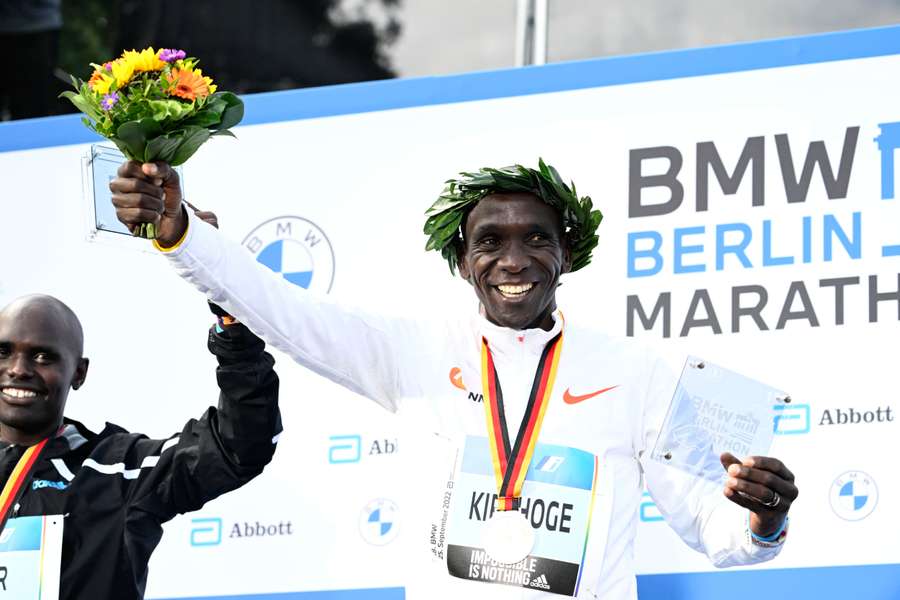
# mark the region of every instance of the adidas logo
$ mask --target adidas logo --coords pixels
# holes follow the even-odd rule
[[[530,586],[536,588],[546,590],[550,590],[550,586],[544,574],[535,579],[531,581]]]

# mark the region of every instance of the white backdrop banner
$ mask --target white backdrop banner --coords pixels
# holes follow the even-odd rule
[[[900,526],[894,515],[900,481],[891,465],[897,446],[897,346],[900,318],[900,199],[896,198],[894,151],[900,144],[900,27],[771,42],[443,78],[393,81],[247,97],[248,118],[235,139],[210,142],[183,168],[186,196],[194,205],[217,212],[223,232],[295,284],[389,312],[477,310],[469,285],[452,277],[437,253],[424,253],[423,212],[457,171],[547,159],[595,201],[605,215],[593,264],[564,280],[558,302],[569,319],[642,340],[669,354],[692,353],[792,393],[792,404],[772,406],[773,453],[791,466],[800,488],[786,549],[774,563],[713,574],[706,558],[690,550],[668,528],[648,496],[640,507],[636,555],[642,599],[842,598],[849,593],[879,600],[900,597]],[[416,530],[418,493],[409,477],[426,444],[401,421],[278,355],[285,429],[275,460],[262,476],[244,488],[172,521],[152,561],[147,598],[306,598],[401,598],[432,575],[412,566],[411,550],[426,533]],[[155,436],[169,435],[217,400],[213,360],[204,347],[209,316],[203,298],[178,279],[145,242],[96,228],[109,216],[95,210],[83,163],[92,141],[74,116],[0,125],[0,179],[2,186],[0,305],[23,293],[50,292],[70,304],[83,319],[92,367],[86,386],[69,398],[69,414],[95,428],[107,420]]]

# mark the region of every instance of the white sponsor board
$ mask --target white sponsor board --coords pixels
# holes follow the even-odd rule
[[[184,169],[187,199],[218,214],[222,231],[293,281],[317,286],[342,300],[393,312],[477,309],[468,284],[451,276],[439,255],[423,253],[422,213],[457,171],[547,159],[605,212],[593,264],[564,280],[558,299],[567,319],[642,338],[665,351],[692,353],[792,392],[792,404],[772,410],[777,437],[771,452],[791,466],[802,492],[793,512],[788,546],[775,563],[754,569],[900,563],[900,526],[892,513],[900,486],[891,466],[897,432],[896,347],[900,326],[900,205],[888,180],[894,169],[893,148],[900,145],[900,54],[862,50],[884,44],[881,32],[834,38],[847,47],[815,62],[795,49],[820,50],[821,40],[798,40],[782,47],[748,45],[745,53],[724,49],[634,59],[634,70],[652,66],[656,81],[623,76],[621,85],[589,83],[604,66],[625,74],[629,64],[603,61],[535,69],[516,76],[535,85],[504,96],[502,72],[485,98],[451,103],[456,84],[488,81],[482,74],[427,82],[447,103],[403,101],[404,90],[419,89],[404,81],[336,90],[336,98],[371,93],[395,102],[382,111],[375,99],[358,113],[269,122],[251,110],[277,104],[284,114],[332,96],[298,93],[247,103],[256,124],[236,128],[238,139],[208,143]],[[151,565],[148,596],[157,598],[405,586],[424,573],[410,568],[409,551],[425,533],[409,527],[420,499],[409,474],[418,443],[396,419],[371,404],[278,356],[285,430],[274,463],[253,483],[169,524]],[[178,279],[145,242],[110,233],[92,234],[92,209],[83,192],[82,161],[89,144],[23,148],[2,136],[43,132],[51,123],[0,127],[0,179],[2,186],[0,305],[23,293],[44,292],[60,296],[82,316],[92,368],[86,386],[69,399],[68,414],[97,429],[105,419],[158,437],[170,434],[216,399],[213,361],[204,348],[209,315],[202,297]],[[708,572],[709,561],[680,542],[645,497],[635,552],[639,573]],[[691,60],[725,65],[708,71],[690,69]],[[586,84],[559,83],[582,73]]]

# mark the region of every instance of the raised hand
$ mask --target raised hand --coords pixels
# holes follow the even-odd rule
[[[751,528],[754,533],[764,537],[772,535],[780,528],[792,503],[798,497],[799,491],[794,482],[794,474],[777,458],[755,456],[746,458],[742,461],[729,453],[723,453],[720,459],[729,476],[726,481],[723,493],[733,502],[751,511]]]
[[[156,227],[156,237],[161,246],[172,246],[182,237],[187,227],[187,217],[182,207],[182,196],[178,174],[167,163],[139,163],[135,161],[129,161],[122,164],[118,170],[117,177],[111,181],[109,186],[112,193],[112,202],[116,209],[117,218],[133,232],[143,223],[153,223]]]

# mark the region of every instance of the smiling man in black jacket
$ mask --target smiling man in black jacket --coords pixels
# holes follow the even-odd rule
[[[216,373],[220,392],[218,408],[209,408],[199,420],[190,420],[179,433],[165,439],[151,439],[109,424],[99,433],[92,433],[81,424],[63,417],[68,391],[82,386],[88,373],[88,359],[83,357],[83,332],[77,317],[65,304],[50,296],[26,296],[0,310],[0,484],[4,485],[0,500],[0,518],[62,515],[62,565],[44,565],[59,570],[59,599],[142,599],[148,575],[148,561],[162,534],[161,524],[178,514],[198,509],[207,501],[239,487],[260,473],[272,457],[282,427],[277,403],[278,380],[263,342],[246,328],[222,315],[209,333],[208,346],[219,362]],[[0,591],[17,584],[16,574],[8,570],[0,552]],[[9,521],[0,538],[0,547],[15,540],[15,521]]]

